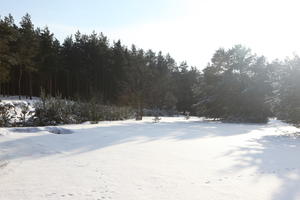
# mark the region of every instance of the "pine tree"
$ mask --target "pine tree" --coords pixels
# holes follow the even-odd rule
[[[38,67],[38,72],[40,76],[39,78],[40,78],[39,82],[40,86],[46,90],[48,94],[55,95],[59,93],[61,91],[58,88],[57,78],[59,73],[61,72],[61,67],[62,65],[60,63],[61,59],[60,54],[60,44],[58,40],[54,38],[54,36],[46,26],[43,30],[39,30],[37,31],[39,44],[38,47],[37,59],[36,59]]]
[[[277,106],[276,113],[277,117],[282,120],[296,125],[298,126],[300,123],[300,66],[300,60],[299,56],[296,56],[292,59],[288,59],[282,64],[276,66],[280,68],[276,72],[280,78],[279,83],[275,88],[277,92],[277,96],[278,100],[276,106]]]
[[[10,14],[9,16],[4,18],[5,19],[0,19],[0,94],[2,91],[3,95],[4,93],[3,83],[7,83],[10,78],[10,74],[12,67],[12,66],[16,64],[16,60],[15,53],[13,46],[15,42],[17,39],[17,29],[14,23],[14,19]]]
[[[32,95],[32,76],[33,72],[37,71],[37,67],[35,59],[37,54],[38,48],[38,42],[36,33],[29,14],[26,14],[22,19],[20,23],[20,30],[19,28],[20,35],[17,42],[18,44],[17,56],[18,58],[17,63],[19,73],[18,82],[18,92],[20,100],[21,98],[21,83],[23,76],[23,74],[27,75],[28,79],[29,92],[28,93],[31,99]]]
[[[181,71],[172,57],[161,52],[157,53],[150,50],[146,51],[134,47],[130,50],[119,41],[111,44],[105,35],[93,32],[89,35],[82,34],[78,31],[72,36],[67,37],[61,45],[48,28],[34,28],[30,15],[26,14],[22,19],[19,26],[14,24],[12,16],[6,17],[0,21],[0,93],[14,95],[38,96],[42,87],[48,95],[54,96],[58,94],[65,98],[78,99],[86,101],[95,98],[100,102],[106,104],[131,105],[136,108],[141,117],[143,108],[158,109],[191,109],[191,105],[194,101],[192,90],[197,72],[188,67]]]
[[[212,63],[204,70],[204,74],[200,84],[198,94],[199,95],[198,110],[199,114],[207,117],[220,119],[233,122],[265,122],[270,114],[268,105],[265,102],[271,88],[267,81],[267,74],[266,65],[264,57],[258,57],[251,53],[250,49],[238,45],[228,50],[221,49],[217,50],[212,59]]]
[[[149,78],[148,78],[150,71],[146,64],[144,57],[144,51],[141,49],[137,50],[135,46],[133,44],[131,50],[128,55],[127,53],[128,65],[126,71],[126,77],[125,88],[124,93],[122,98],[127,100],[129,104],[133,106],[136,110],[136,119],[138,120],[142,120],[143,114],[143,110],[145,106],[145,99],[147,91],[149,91]]]

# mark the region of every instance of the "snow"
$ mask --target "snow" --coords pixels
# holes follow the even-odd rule
[[[23,96],[21,96],[21,100],[20,101],[19,96],[0,96],[0,100],[1,102],[18,103],[22,103],[26,102],[30,104],[32,104],[40,100],[40,98],[38,97],[32,97],[32,99],[27,98]]]
[[[38,200],[42,199],[57,200],[95,200],[100,199],[129,200],[203,200],[232,200],[236,199],[251,200],[287,200],[300,199],[300,140],[295,133],[300,130],[294,127],[272,119],[268,124],[231,124],[209,121],[193,117],[187,121],[182,117],[162,118],[159,123],[154,123],[150,117],[140,121],[128,120],[124,121],[104,122],[97,124],[66,125],[55,128],[51,127],[19,128],[0,128],[0,200]],[[57,130],[71,134],[52,134]]]

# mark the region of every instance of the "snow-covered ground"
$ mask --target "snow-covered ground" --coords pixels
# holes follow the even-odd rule
[[[73,134],[52,134],[53,127],[23,128],[0,128],[0,200],[39,200],[43,199],[56,200],[64,199],[81,200],[113,199],[118,200],[233,200],[237,199],[246,200],[289,200],[300,199],[300,139],[291,134],[297,132],[296,128],[274,120],[265,125],[237,124],[226,124],[193,118],[187,121],[182,118],[163,118],[160,123],[152,123],[152,117],[139,122],[131,120],[111,122],[102,122],[98,124],[71,125],[59,126],[60,131]]]
[[[0,96],[0,101],[6,103],[23,103],[25,102],[32,105],[36,102],[40,100],[40,98],[36,97],[32,97],[32,99],[27,98],[23,96],[21,96],[21,100],[20,101],[18,96],[7,96],[9,97],[5,96],[6,97]]]

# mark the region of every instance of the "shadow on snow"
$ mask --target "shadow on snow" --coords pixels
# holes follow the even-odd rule
[[[83,126],[83,129],[76,129],[76,126],[69,126],[66,130],[70,130],[75,134],[40,134],[36,136],[26,136],[22,138],[0,142],[0,151],[9,152],[8,154],[0,154],[0,160],[11,160],[19,158],[41,158],[57,154],[64,156],[70,156],[128,142],[147,142],[157,140],[191,140],[206,137],[226,137],[249,133],[253,131],[279,126],[272,122],[264,125],[258,124],[249,125],[202,121],[197,121],[162,122],[158,123],[144,122],[135,123],[127,122],[119,124],[104,125],[100,124]],[[271,173],[281,181],[281,186],[277,192],[273,194],[273,200],[287,199],[291,200],[295,199],[300,187],[300,140],[294,137],[282,135],[278,136],[272,136],[265,136],[258,139],[250,139],[251,145],[226,152],[223,156],[233,156],[237,164],[231,167],[235,170],[241,170],[254,167],[258,173]],[[49,131],[44,127],[38,128],[17,128],[12,130],[19,133],[28,131],[32,132]],[[290,178],[289,173],[297,173],[296,177]],[[283,124],[278,123],[281,126],[288,126]],[[238,155],[233,153],[239,151]]]
[[[271,175],[276,177],[280,182],[280,186],[276,192],[272,194],[272,200],[292,200],[299,199],[300,193],[299,194],[300,182],[300,138],[294,135],[289,134],[285,135],[278,135],[264,136],[259,139],[253,139],[249,141],[251,145],[249,145],[246,147],[239,147],[224,154],[224,156],[228,155],[234,157],[237,164],[230,169],[236,171],[241,171],[247,169],[254,168],[257,174],[263,175]],[[239,152],[238,156],[234,152]]]

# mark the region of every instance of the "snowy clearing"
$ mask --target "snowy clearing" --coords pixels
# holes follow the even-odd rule
[[[160,123],[153,123],[151,117],[139,122],[133,120],[110,122],[102,122],[98,124],[68,125],[60,126],[60,130],[66,130],[68,134],[56,134],[50,133],[53,128],[49,127],[25,128],[0,128],[0,200],[38,200],[42,199],[57,200],[61,199],[84,200],[110,199],[119,200],[212,200],[232,200],[236,199],[251,200],[287,200],[300,199],[300,139],[293,135],[298,129],[275,120],[270,121],[267,125],[251,124],[223,124],[219,122],[205,121],[198,118],[192,118],[188,121],[178,117],[170,118],[163,117]]]

